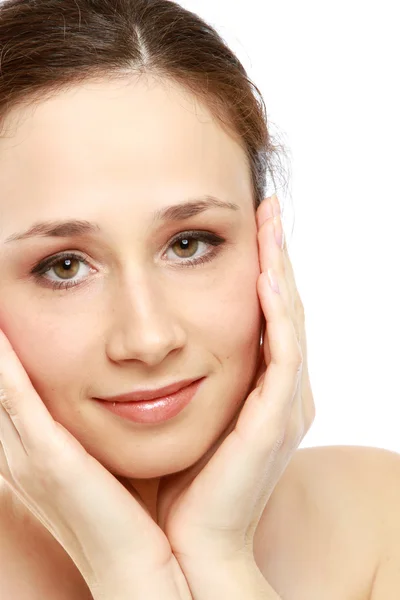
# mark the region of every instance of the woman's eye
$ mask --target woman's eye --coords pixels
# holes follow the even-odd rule
[[[200,243],[198,239],[188,238],[182,238],[174,243],[171,247],[177,255],[178,257],[183,258],[191,258],[195,253],[198,248]]]
[[[183,266],[194,266],[197,264],[208,262],[214,258],[218,252],[217,247],[226,241],[222,238],[209,232],[204,231],[180,233],[171,243],[168,250],[172,250],[172,256],[167,256],[168,260],[171,260]],[[176,257],[182,260],[176,261]]]
[[[66,253],[41,262],[31,272],[37,279],[47,281],[55,289],[60,289],[72,287],[79,284],[82,279],[85,279],[92,270],[87,260],[80,255],[70,253]]]
[[[44,285],[50,286],[54,289],[66,289],[80,284],[93,270],[86,257],[70,252],[65,253],[46,259],[38,264],[32,269],[31,274]],[[181,267],[189,266],[193,267],[197,265],[211,261],[217,255],[219,246],[224,244],[225,239],[206,231],[191,231],[182,233],[175,237],[169,245],[167,251],[167,260]]]

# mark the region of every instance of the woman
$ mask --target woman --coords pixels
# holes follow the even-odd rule
[[[0,142],[1,221],[0,242],[0,440],[1,505],[0,588],[2,599],[213,599],[370,598],[387,600],[399,582],[386,559],[398,550],[381,518],[398,504],[398,455],[371,449],[324,448],[296,451],[314,419],[314,403],[308,375],[303,311],[284,241],[278,197],[264,198],[266,175],[275,180],[274,158],[279,148],[271,142],[262,100],[240,64],[213,29],[195,15],[166,0],[8,0],[0,8],[1,67],[0,94],[2,132]],[[375,489],[394,490],[389,501]],[[389,527],[399,529],[393,513]]]

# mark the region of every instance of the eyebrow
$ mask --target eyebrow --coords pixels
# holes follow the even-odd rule
[[[77,237],[89,234],[93,234],[101,232],[100,226],[95,223],[83,220],[65,220],[61,221],[49,221],[36,223],[26,231],[14,234],[5,239],[5,243],[13,242],[35,237]],[[184,203],[169,206],[156,210],[152,215],[153,222],[166,221],[170,222],[186,220],[212,208],[221,208],[235,211],[240,210],[239,205],[231,202],[224,202],[213,196],[207,195],[196,199],[192,199]]]

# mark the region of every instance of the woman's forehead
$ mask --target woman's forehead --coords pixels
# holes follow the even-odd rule
[[[23,171],[25,179],[45,179],[50,185],[52,178],[104,175],[109,171],[113,178],[127,176],[128,172],[138,180],[157,177],[158,172],[165,176],[184,178],[219,173],[229,176],[245,163],[245,155],[239,144],[224,131],[205,106],[177,85],[160,83],[149,84],[145,81],[138,80],[128,84],[109,82],[89,83],[56,95],[31,109],[21,109],[27,113],[18,119],[18,126],[13,136],[0,138],[0,177],[9,174],[12,178]]]
[[[37,214],[42,218],[63,218],[71,215],[83,217],[82,205],[99,209],[101,204],[115,208],[129,206],[131,211],[139,202],[157,209],[186,198],[208,194],[239,202],[251,196],[251,180],[242,148],[221,128],[208,111],[180,88],[138,81],[131,85],[108,82],[87,84],[53,97],[23,114],[14,136],[0,139],[0,181],[3,199],[7,198],[7,214],[13,227],[20,226],[23,213],[27,226]]]

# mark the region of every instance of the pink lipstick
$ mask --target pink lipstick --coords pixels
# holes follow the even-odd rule
[[[124,401],[109,399],[105,400],[95,399],[96,402],[100,403],[103,407],[117,415],[128,420],[139,423],[161,423],[174,417],[182,411],[191,401],[205,378],[193,381],[189,385],[160,397],[154,397],[154,393],[147,393],[147,396],[153,396],[153,399]],[[119,398],[132,397],[133,394],[121,396]],[[180,387],[175,385],[168,388]],[[136,399],[139,393],[135,394]]]

